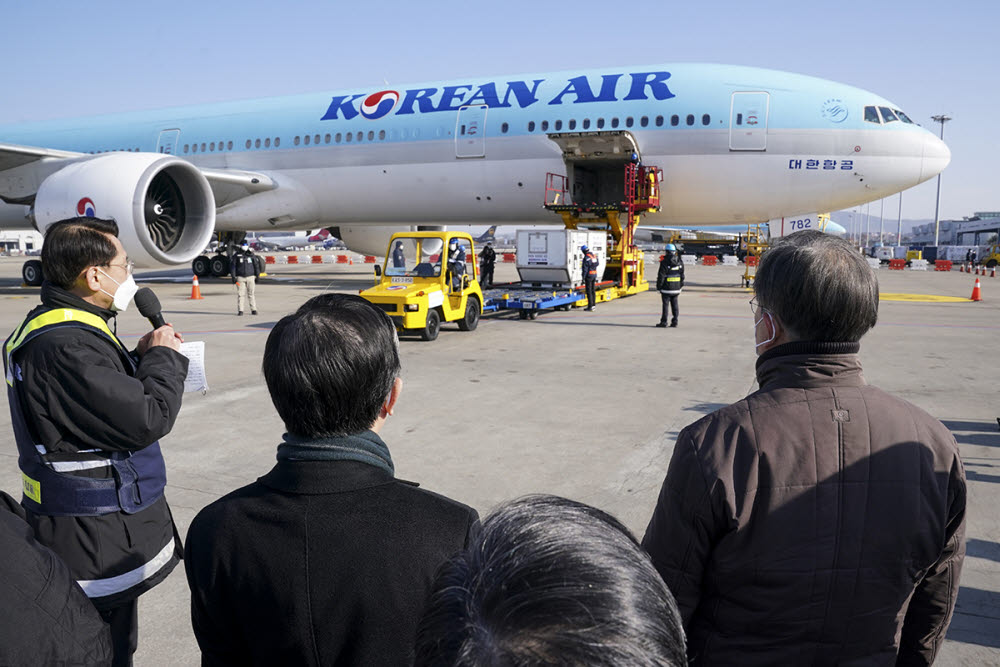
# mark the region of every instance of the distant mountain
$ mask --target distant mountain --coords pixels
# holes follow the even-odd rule
[[[851,212],[847,211],[836,211],[831,214],[832,220],[851,232]],[[903,219],[901,223],[903,235],[910,233],[914,227],[930,223],[933,224],[934,219]],[[895,216],[891,217],[887,215],[884,218],[884,227],[886,231],[896,232],[897,220]],[[879,224],[879,219],[878,215],[872,215],[870,219],[870,224],[872,229],[877,232]],[[864,225],[865,217],[863,213],[861,214],[854,214],[854,224],[860,224]]]

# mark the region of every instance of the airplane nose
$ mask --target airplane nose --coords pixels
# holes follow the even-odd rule
[[[926,181],[942,172],[949,165],[951,158],[951,154],[949,149],[943,141],[928,131],[924,137],[922,154],[920,182]]]

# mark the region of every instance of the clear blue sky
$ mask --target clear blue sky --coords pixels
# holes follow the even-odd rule
[[[476,2],[393,0],[354,2],[178,0],[153,7],[145,2],[2,1],[0,124],[216,101],[472,76],[666,62],[713,62],[764,67],[812,75],[865,88],[893,101],[917,122],[938,131],[930,116],[943,113],[953,117],[943,135],[954,156],[942,179],[941,218],[959,218],[978,210],[1000,210],[997,157],[1000,146],[1000,50],[996,48],[1000,11],[998,0],[881,2],[760,0],[756,2],[652,0],[633,2],[581,0]],[[934,180],[903,193],[903,218],[934,218]],[[886,217],[895,220],[898,198],[885,200]]]

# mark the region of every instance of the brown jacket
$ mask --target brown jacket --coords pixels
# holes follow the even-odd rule
[[[913,405],[866,384],[857,355],[858,343],[796,343],[774,347],[757,360],[759,391],[688,426],[680,433],[643,545],[678,601],[688,638],[689,655],[694,664],[845,665],[930,664],[943,641],[954,606],[964,552],[965,476],[955,439],[941,423]]]

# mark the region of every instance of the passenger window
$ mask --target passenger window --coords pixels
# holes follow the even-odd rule
[[[363,132],[360,132],[360,131],[356,133],[356,140],[357,142],[361,142],[363,138]]]
[[[280,138],[277,138],[277,136],[274,140],[274,145],[276,148],[280,146]]]
[[[213,152],[215,151],[215,142],[211,142],[210,145],[210,151]]]
[[[233,143],[232,141],[228,141],[227,144],[227,150],[232,150],[233,148]]]
[[[655,124],[658,128],[659,127],[663,126],[664,122],[664,117],[662,116],[657,116],[655,120]]]
[[[864,112],[864,118],[866,122],[872,122],[870,123],[881,124],[875,106],[866,106]]]
[[[265,138],[264,145],[265,148],[270,148],[271,141],[270,138]]]
[[[320,135],[318,134],[317,133],[314,137],[314,144],[318,145],[320,142]]]
[[[340,142],[341,144],[342,137],[341,133],[336,133],[334,139],[335,143],[339,144]]]
[[[346,142],[348,143],[352,142],[353,136],[353,134],[351,133],[346,133]]]
[[[605,124],[605,120],[602,118],[598,118],[596,122],[596,125],[598,129],[599,129],[603,128]]]
[[[326,144],[330,144],[331,142],[331,134],[327,133],[329,134],[325,134],[324,139],[324,143]]]
[[[536,122],[532,121],[528,123],[528,131],[532,133],[535,129],[535,123]]]
[[[504,122],[501,126],[501,133],[507,133],[509,129],[509,127],[508,123]]]
[[[556,122],[555,120],[554,129],[559,132],[562,128],[563,123],[561,120],[557,120]]]
[[[301,139],[301,137],[299,136],[295,136],[293,142],[295,146],[296,146],[300,145]]]
[[[385,130],[380,130],[379,133],[379,140],[383,140],[386,138],[386,134]],[[327,135],[327,143],[329,143],[329,135]]]
[[[631,117],[627,117],[625,122],[626,126],[630,128],[633,127],[634,123],[634,119]]]
[[[311,136],[309,135],[305,135],[304,138],[304,144],[308,146],[309,145],[310,145],[311,140]]]
[[[702,117],[702,123],[704,126],[708,126],[711,122],[710,115],[705,113]]]
[[[252,145],[252,141],[249,139],[247,139],[245,144],[245,148],[249,150],[250,149]]]
[[[677,115],[672,115],[671,118],[671,126],[675,126],[675,127],[679,125],[679,116]]]
[[[571,130],[575,130],[576,126],[576,120],[574,119],[570,119],[568,125],[568,129]]]
[[[590,119],[584,119],[582,123],[583,130],[584,129],[589,129],[591,123]]]
[[[895,113],[903,123],[913,124],[913,122],[905,113],[900,110],[894,110]]]
[[[189,145],[187,144],[185,144],[183,150],[184,153],[188,153],[189,151]]]
[[[206,144],[203,142],[201,145],[201,149],[200,147],[201,152],[205,152],[206,150]]]
[[[375,135],[374,131],[369,131],[368,134],[368,140],[370,141],[374,140],[374,135]]]
[[[549,127],[549,124],[547,120],[543,120],[541,123],[541,130],[543,131],[547,131]]]
[[[899,120],[889,107],[879,107],[879,108],[884,123],[894,122]]]
[[[257,149],[261,148],[261,140],[258,138],[257,137],[254,144]]]
[[[693,114],[689,114],[686,118],[686,124],[689,126],[693,126],[695,121],[694,115]]]
[[[619,125],[619,119],[616,117],[611,119],[611,127],[616,129]]]

